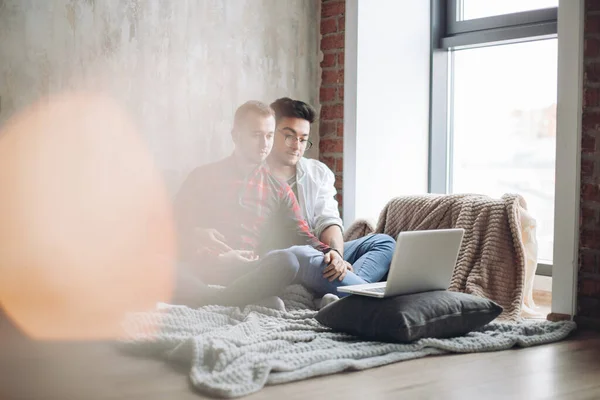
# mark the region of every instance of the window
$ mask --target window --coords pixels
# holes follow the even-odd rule
[[[450,191],[457,193],[474,192],[499,197],[505,193],[520,193],[527,201],[528,209],[537,219],[538,255],[541,262],[552,263],[553,240],[556,123],[557,39],[456,51],[452,54],[453,90],[451,101],[453,106],[452,133],[451,141],[453,150],[451,161]]]
[[[464,0],[458,4],[460,5],[458,20],[468,20],[496,16],[514,13],[558,7],[558,0],[491,0]]]
[[[542,273],[547,274],[553,257],[557,79],[556,0],[483,1],[479,0],[433,1],[432,107],[430,161],[430,191],[438,193],[479,193],[497,197],[505,193],[519,193],[527,200],[529,212],[537,219],[538,259]]]

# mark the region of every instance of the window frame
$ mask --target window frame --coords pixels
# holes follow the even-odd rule
[[[428,189],[430,193],[446,194],[451,192],[453,141],[451,99],[453,88],[452,70],[454,50],[549,39],[557,37],[558,27],[558,7],[466,20],[456,20],[463,0],[431,0],[431,68],[429,154],[429,176]],[[538,263],[537,275],[552,276],[552,264]]]
[[[447,4],[446,21],[447,28],[445,33],[447,37],[470,33],[485,31],[492,31],[498,29],[510,30],[520,27],[534,27],[547,24],[557,26],[558,7],[511,13],[474,19],[464,20],[458,19],[462,2],[461,0],[448,0]]]

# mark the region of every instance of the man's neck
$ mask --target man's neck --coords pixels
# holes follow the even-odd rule
[[[280,179],[287,180],[296,174],[297,170],[297,166],[290,166],[278,163],[272,159],[269,158],[267,161],[271,171],[275,177]]]
[[[248,174],[256,168],[257,168],[259,164],[253,162],[249,162],[245,157],[236,152],[234,152],[233,157],[235,161],[235,164],[237,168],[243,175],[247,175]]]

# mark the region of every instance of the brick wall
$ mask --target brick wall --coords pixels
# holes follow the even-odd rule
[[[323,58],[321,62],[322,76],[320,91],[320,102],[321,106],[319,131],[320,139],[319,148],[320,160],[329,166],[336,175],[336,187],[338,191],[338,200],[341,211],[343,200],[343,106],[344,86],[344,44],[345,22],[345,0],[321,0],[321,22],[320,26],[321,38],[321,50],[323,54]]]
[[[578,298],[578,308],[577,315],[580,320],[600,325],[600,0],[586,0],[584,34],[584,65],[582,130],[580,228]]]

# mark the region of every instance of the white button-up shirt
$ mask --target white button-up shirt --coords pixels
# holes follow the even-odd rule
[[[302,157],[297,165],[296,180],[298,196],[298,200],[302,212],[313,234],[318,238],[325,229],[332,225],[338,225],[343,230],[343,222],[340,216],[336,197],[337,191],[334,185],[335,181],[335,177],[332,171],[323,163],[317,160]]]

